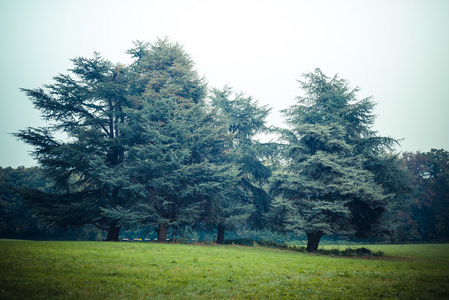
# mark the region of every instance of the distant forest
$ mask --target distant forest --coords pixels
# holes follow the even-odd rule
[[[266,120],[271,110],[243,93],[236,93],[228,86],[221,88],[207,87],[206,79],[199,76],[190,57],[179,44],[159,39],[154,43],[135,42],[135,47],[127,51],[134,61],[128,65],[114,64],[95,53],[93,58],[72,58],[73,67],[68,74],[55,75],[53,83],[34,89],[22,89],[48,122],[47,127],[30,127],[15,133],[16,137],[34,148],[33,155],[40,167],[0,168],[0,238],[103,240],[116,241],[125,235],[154,236],[158,241],[189,236],[196,239],[213,234],[217,243],[224,243],[226,235],[236,237],[260,236],[265,239],[290,238],[306,238],[308,252],[316,252],[321,238],[384,240],[391,242],[449,242],[449,157],[447,151],[434,149],[428,152],[394,154],[394,146],[400,143],[393,138],[380,136],[373,129],[375,104],[372,98],[357,99],[358,88],[349,88],[349,82],[336,76],[328,77],[318,69],[305,74],[299,82],[301,94],[289,108],[282,111],[287,128],[269,126]],[[262,136],[272,136],[272,141],[260,141]]]

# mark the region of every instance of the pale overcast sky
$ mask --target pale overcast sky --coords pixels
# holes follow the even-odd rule
[[[31,166],[37,164],[29,155],[30,148],[9,134],[28,127],[43,125],[39,113],[19,88],[36,88],[52,82],[52,77],[72,67],[69,59],[79,56],[91,57],[94,50],[113,62],[129,63],[129,57],[125,53],[134,40],[153,42],[158,38],[168,37],[171,42],[179,42],[195,61],[198,72],[206,78],[210,87],[221,87],[227,84],[273,108],[270,124],[282,125],[279,110],[287,108],[301,92],[297,81],[302,74],[320,67],[329,77],[338,74],[360,88],[359,99],[372,95],[377,103],[375,128],[382,135],[405,139],[398,151],[428,151],[433,148],[449,150],[449,96],[449,1],[445,0],[278,0],[262,1],[236,0],[120,1],[82,0],[72,1],[50,0],[0,0],[0,167]]]

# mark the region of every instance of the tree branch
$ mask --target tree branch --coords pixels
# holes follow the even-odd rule
[[[105,231],[109,231],[109,228],[107,228],[98,224],[94,222],[91,223],[91,224],[100,229]]]

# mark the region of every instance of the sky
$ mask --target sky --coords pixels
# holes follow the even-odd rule
[[[205,77],[210,88],[228,85],[238,92],[242,92],[273,109],[268,121],[272,125],[282,126],[282,116],[279,111],[295,104],[295,97],[302,94],[297,80],[304,74],[319,68],[328,76],[338,75],[350,82],[350,87],[360,87],[359,100],[372,95],[377,105],[374,111],[377,117],[373,128],[381,135],[401,139],[401,145],[396,151],[428,152],[432,148],[449,150],[449,1],[445,0],[234,0],[146,0],[79,0],[75,1],[47,0],[0,0],[0,134],[0,167],[34,166],[38,164],[30,155],[31,148],[10,134],[29,127],[45,126],[39,112],[19,88],[38,88],[53,82],[52,78],[60,73],[67,74],[72,65],[70,59],[81,56],[92,57],[95,51],[114,63],[128,64],[132,61],[125,52],[133,46],[133,41],[155,42],[159,38],[167,38],[172,42],[179,42],[191,57],[199,74]]]

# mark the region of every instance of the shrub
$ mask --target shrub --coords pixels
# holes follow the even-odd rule
[[[283,250],[288,250],[300,252],[306,252],[306,247],[302,246],[288,245],[284,243],[279,243],[272,241],[257,241],[250,239],[230,239],[224,241],[224,244],[232,245],[249,246],[255,246],[275,248]],[[355,256],[359,257],[366,256],[383,256],[384,252],[380,251],[372,252],[371,250],[364,247],[356,248],[357,249],[348,248],[344,250],[335,249],[319,249],[316,253],[321,255],[353,257]]]

